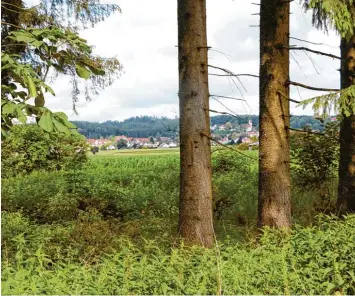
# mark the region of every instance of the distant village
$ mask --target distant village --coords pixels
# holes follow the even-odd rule
[[[101,150],[105,150],[128,149],[140,149],[169,148],[174,148],[178,147],[178,143],[173,139],[166,137],[162,137],[156,138],[152,137],[146,138],[137,138],[129,137],[122,135],[120,136],[115,136],[108,139],[89,139],[87,140],[92,147],[97,147]]]
[[[93,147],[96,147],[102,150],[131,149],[145,149],[168,148],[175,148],[179,146],[179,142],[177,137],[154,137],[152,136],[148,138],[135,138],[122,135],[120,136],[114,136],[106,139],[102,138],[98,139],[87,139],[88,143]],[[251,146],[258,146],[259,131],[253,125],[251,119],[247,124],[239,125],[235,125],[229,122],[223,124],[211,126],[211,137],[216,141],[211,141],[211,145],[217,145],[220,143],[225,145],[242,144],[248,144]]]

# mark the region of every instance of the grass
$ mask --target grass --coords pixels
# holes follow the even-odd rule
[[[90,152],[88,155],[92,157],[95,156],[95,157],[100,156],[100,157],[113,156],[142,156],[165,155],[179,155],[180,149],[178,148],[159,148],[157,149],[126,149],[116,150],[100,151],[95,155],[94,155]],[[256,159],[258,158],[258,152],[259,151],[255,150],[250,151],[246,150],[247,151],[240,151],[243,153],[247,155]],[[225,150],[225,148],[216,147],[212,147],[212,152],[215,152],[221,150]],[[238,152],[234,153],[238,154]],[[234,147],[230,146],[231,148]]]
[[[323,295],[336,294],[345,295],[355,293],[355,245],[352,233],[355,226],[355,215],[350,215],[341,220],[334,217],[320,217],[313,227],[303,227],[297,226],[287,234],[285,232],[265,229],[257,241],[253,240],[249,243],[233,243],[226,241],[217,248],[209,250],[198,248],[187,248],[182,245],[164,249],[158,241],[145,240],[144,245],[139,248],[127,239],[119,238],[116,248],[109,253],[103,254],[94,261],[89,261],[90,253],[80,261],[77,256],[76,250],[64,244],[57,246],[50,239],[58,234],[43,232],[42,237],[34,236],[28,230],[32,226],[27,222],[25,233],[12,238],[16,247],[13,259],[3,254],[2,275],[2,295],[35,294],[137,295],[184,295],[197,294],[201,295],[222,294],[302,294],[310,295],[319,294]],[[39,238],[43,240],[45,234],[47,243],[38,243],[32,251],[30,248],[32,242]],[[54,255],[49,253],[48,245],[55,251]],[[5,220],[19,218],[5,215]]]
[[[353,293],[355,284],[355,262],[354,237],[350,235],[355,226],[354,216],[341,220],[323,217],[316,221],[314,207],[315,194],[301,189],[293,190],[294,219],[300,224],[288,235],[267,229],[262,236],[256,231],[258,162],[231,151],[214,148],[212,155],[215,229],[220,249],[205,250],[197,248],[189,249],[177,244],[178,199],[179,193],[179,149],[100,151],[98,156],[91,156],[87,164],[80,170],[48,172],[37,172],[24,176],[2,179],[2,294],[213,294],[217,293],[234,294],[310,294]],[[256,159],[258,151],[242,151]]]
[[[164,148],[161,149],[125,149],[119,150],[101,151],[100,150],[98,154],[94,155],[93,155],[90,151],[89,156],[98,156],[102,157],[113,156],[144,156],[165,155],[178,155],[179,151],[180,151],[179,148],[170,148],[162,149]]]

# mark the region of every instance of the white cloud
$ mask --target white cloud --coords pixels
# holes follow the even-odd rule
[[[168,0],[116,0],[122,9],[122,14],[117,13],[95,27],[81,32],[82,37],[95,46],[95,53],[104,56],[116,56],[124,66],[124,73],[112,86],[103,91],[90,102],[85,102],[83,98],[78,106],[79,117],[71,114],[70,86],[66,78],[58,78],[54,85],[57,97],[47,99],[49,107],[57,111],[64,110],[72,120],[89,120],[93,121],[118,120],[139,115],[174,116],[178,115],[178,99],[177,28],[177,12],[176,1]],[[207,8],[208,42],[214,51],[209,52],[210,64],[230,69],[236,73],[248,73],[259,74],[259,28],[249,26],[258,24],[258,17],[250,14],[258,12],[259,7],[246,1],[223,1],[209,0]],[[339,87],[339,73],[334,70],[339,68],[339,62],[320,56],[309,54],[317,68],[317,74],[311,61],[304,52],[291,52],[299,65],[291,58],[291,80],[322,87]],[[332,32],[328,37],[312,27],[310,14],[305,15],[296,2],[292,3],[291,36],[330,45],[311,46],[318,50],[339,54],[339,38]],[[251,109],[239,102],[225,99],[221,102],[238,114],[258,114],[258,82],[256,78],[242,77],[241,79],[248,92],[242,91]],[[225,78],[210,76],[210,93],[229,96],[242,97],[236,87]],[[292,87],[291,94],[295,99],[311,97],[318,94],[318,92],[303,90]],[[290,111],[294,114],[312,113],[311,109],[304,110],[292,107]],[[224,110],[221,105],[211,100],[211,109]],[[307,44],[294,40],[290,43],[311,47]],[[219,71],[209,70],[215,74]]]

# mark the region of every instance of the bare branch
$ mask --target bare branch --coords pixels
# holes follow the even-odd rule
[[[231,60],[230,61],[231,55],[228,54],[218,50],[212,49],[209,50],[212,51],[213,51],[221,54],[226,57],[230,62]]]
[[[214,76],[229,77],[238,77],[245,76],[259,78],[259,76],[258,75],[250,74],[232,74],[234,75],[230,74],[216,74],[212,73],[208,75]]]
[[[210,97],[215,97],[224,98],[236,100],[243,101],[245,101],[245,99],[243,99],[232,97],[227,96],[213,95],[211,93]]]
[[[317,69],[317,65],[319,67],[316,62],[315,62],[313,58],[312,59],[306,51],[304,51],[304,52],[308,58],[311,62],[315,70],[318,75],[320,74]]]
[[[1,21],[1,24],[12,26],[19,29],[24,29],[21,27],[7,22]]]
[[[230,70],[219,67],[214,66],[212,65],[208,65],[208,67],[220,70],[235,77],[242,86],[243,87],[245,91],[247,91],[245,87],[241,81],[237,76],[234,75],[236,74],[231,71]],[[244,98],[243,94],[237,85],[235,84],[239,91],[242,97]]]
[[[294,103],[298,103],[297,104],[301,102],[290,98],[284,94],[279,91],[276,92],[281,95],[281,96],[285,98],[289,101]]]
[[[204,110],[214,113],[225,115],[227,115],[240,119],[240,116],[236,115],[235,115],[231,113],[220,111],[218,111],[210,109],[205,109],[204,107]]]
[[[293,131],[306,133],[319,135],[324,136],[324,133],[311,131],[310,130],[306,130],[296,129],[289,127],[288,129]]]
[[[290,81],[285,82],[290,85],[299,86],[303,88],[317,91],[334,92],[338,92],[341,90],[339,89],[335,89],[323,88],[319,88],[306,85],[296,82]]]
[[[284,49],[293,50],[299,50],[311,52],[317,54],[317,55],[321,55],[329,57],[334,59],[338,59],[341,60],[341,57],[328,53],[327,53],[320,51],[315,50],[305,47],[301,47],[291,46],[287,47],[283,46]]]
[[[235,117],[239,118],[239,115],[234,112],[234,111],[229,108],[223,103],[215,97],[211,97],[230,112],[235,115]]]
[[[201,135],[206,137],[212,141],[228,149],[244,156],[250,159],[256,160],[256,161],[259,159],[250,156],[238,150],[232,148],[224,144],[219,141],[214,139],[210,136],[202,132]]]
[[[301,71],[303,73],[305,77],[307,77],[305,73],[299,63],[296,59],[292,54],[291,52],[290,55],[297,65]]]
[[[303,42],[314,45],[324,45],[330,47],[335,48],[337,47],[333,46],[323,43],[317,43],[313,42],[298,38],[294,37],[289,37],[289,39],[291,39]]]

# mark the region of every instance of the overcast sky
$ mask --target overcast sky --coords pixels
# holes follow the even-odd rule
[[[47,99],[48,107],[56,111],[65,111],[72,120],[102,121],[111,120],[121,120],[133,116],[144,115],[178,117],[178,95],[177,30],[177,0],[168,0],[110,0],[110,2],[119,4],[122,10],[122,14],[116,13],[95,27],[81,32],[81,36],[94,46],[96,54],[107,57],[116,56],[125,68],[121,76],[115,83],[88,102],[81,98],[78,107],[79,115],[73,115],[69,81],[64,77],[58,78],[53,85],[56,95]],[[253,5],[258,0],[207,0],[207,26],[208,44],[213,50],[209,51],[209,64],[229,69],[235,73],[244,73],[259,74],[259,27],[251,27],[259,24],[259,16],[251,14],[259,12],[259,6]],[[308,53],[314,61],[312,62],[306,54],[298,51],[291,54],[291,80],[320,87],[339,88],[339,61]],[[292,1],[291,6],[291,36],[326,45],[311,45],[301,42],[290,42],[296,44],[339,55],[339,38],[333,31],[326,35],[312,27],[310,14],[305,15],[297,1]],[[238,84],[248,104],[225,99],[221,102],[237,114],[258,114],[258,80],[255,78],[241,77],[246,91]],[[232,82],[225,77],[210,76],[210,94],[241,97],[241,93]],[[297,100],[315,96],[318,92],[302,90],[291,87],[291,97]],[[291,103],[291,114],[312,114],[312,108],[304,110]],[[226,108],[211,99],[211,109],[222,111]],[[210,68],[210,73],[221,73],[214,70]]]

